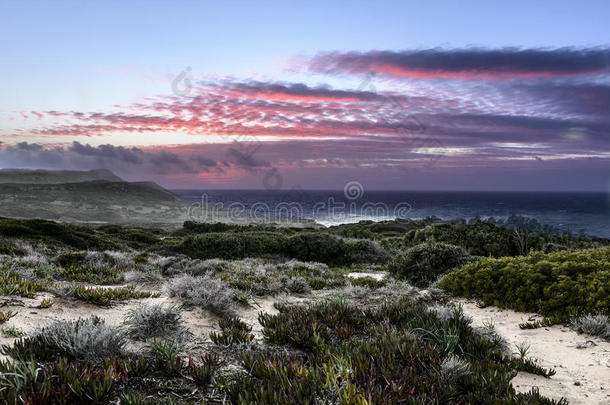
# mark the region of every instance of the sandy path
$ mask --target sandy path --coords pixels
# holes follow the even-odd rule
[[[527,373],[520,373],[511,381],[518,392],[525,392],[537,386],[542,394],[554,399],[565,398],[572,404],[586,404],[591,405],[610,404],[610,343],[599,338],[579,334],[565,327],[557,325],[543,328],[524,330],[519,329],[518,323],[526,322],[536,314],[521,313],[510,310],[502,310],[495,307],[479,308],[473,301],[457,300],[463,304],[465,312],[473,318],[473,324],[478,327],[486,321],[494,322],[497,332],[505,338],[513,351],[516,345],[524,342],[530,344],[529,356],[538,359],[544,368],[555,368],[557,374],[549,379]],[[576,345],[588,341],[594,342],[586,348],[578,349]]]

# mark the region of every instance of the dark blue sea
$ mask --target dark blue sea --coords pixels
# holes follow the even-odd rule
[[[432,216],[447,220],[480,218],[487,219],[491,217],[504,220],[513,215],[534,218],[543,224],[577,233],[610,238],[610,195],[606,193],[522,192],[439,192],[417,191],[364,191],[356,184],[351,188],[339,191],[313,191],[303,190],[283,191],[247,190],[172,190],[177,194],[192,200],[194,208],[207,207],[209,213],[221,207],[232,211],[237,215],[253,215],[262,218],[284,217],[310,219],[325,226],[369,220],[376,221],[399,218],[419,219]]]

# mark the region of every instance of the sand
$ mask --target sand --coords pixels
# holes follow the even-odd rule
[[[556,369],[556,374],[548,379],[527,373],[520,373],[511,381],[517,392],[528,392],[533,387],[538,387],[541,394],[553,399],[566,398],[570,404],[610,404],[610,343],[600,338],[579,334],[566,327],[557,325],[543,328],[520,330],[518,324],[534,319],[542,318],[531,313],[522,313],[509,310],[503,310],[493,307],[479,308],[475,302],[459,300],[463,304],[465,312],[473,318],[473,325],[480,326],[486,321],[494,322],[496,329],[507,341],[510,347],[516,351],[515,344],[530,343],[529,356],[539,360],[540,366]],[[579,343],[587,347],[577,348]]]

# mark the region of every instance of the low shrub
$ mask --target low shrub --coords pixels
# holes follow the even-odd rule
[[[283,284],[280,279],[280,274],[273,264],[265,262],[259,259],[244,259],[246,260],[234,261],[230,267],[219,275],[219,278],[229,286],[237,290],[246,291],[258,296],[262,296],[276,293],[283,288]]]
[[[299,354],[287,354],[284,350],[246,352],[242,357],[243,366],[247,373],[238,374],[227,388],[232,403],[334,403],[354,404],[375,403],[393,404],[408,403],[495,403],[566,404],[564,400],[556,402],[540,396],[536,391],[517,395],[510,382],[519,370],[527,369],[541,375],[550,376],[553,370],[544,370],[527,360],[511,358],[503,354],[502,346],[477,334],[457,307],[446,320],[440,320],[422,304],[403,299],[376,307],[362,308],[340,300],[318,303],[306,307],[278,305],[279,315],[260,314],[259,318],[265,339],[271,343],[302,350]]]
[[[25,332],[19,328],[14,326],[10,326],[2,329],[2,332],[3,336],[7,337],[16,338],[20,337],[25,336]]]
[[[98,284],[110,284],[117,283],[120,277],[121,273],[133,267],[134,263],[125,253],[114,251],[99,252],[95,251],[89,251],[87,252],[70,252],[61,254],[56,257],[55,262],[60,267],[56,274],[57,277],[64,280],[93,283]]]
[[[209,336],[213,343],[220,345],[230,345],[244,343],[249,343],[253,341],[254,335],[251,334],[252,328],[247,324],[236,317],[228,317],[220,319],[219,324],[222,333],[211,332]]]
[[[14,272],[9,271],[6,269],[0,269],[0,295],[17,295],[30,298],[34,298],[36,293],[40,292],[48,288],[50,284],[46,281],[40,282],[34,282],[20,276]]]
[[[0,324],[2,324],[8,321],[12,318],[18,314],[14,312],[9,310],[10,311],[4,312],[0,311]]]
[[[95,287],[75,286],[70,291],[71,296],[79,300],[102,306],[109,306],[118,301],[123,301],[131,299],[140,299],[145,298],[158,297],[159,294],[146,291],[140,291],[130,286],[126,287],[113,288]]]
[[[290,277],[285,280],[284,284],[285,288],[289,290],[290,292],[302,294],[309,293],[311,289],[306,280],[302,277]]]
[[[546,254],[539,252],[534,252],[527,256],[499,258],[486,258],[466,265],[446,275],[440,282],[440,287],[457,295],[480,298],[484,304],[524,311],[537,312],[545,316],[566,321],[575,316],[590,313],[610,314],[610,249],[576,251],[564,251]]]
[[[570,327],[578,332],[601,337],[610,340],[610,317],[602,314],[587,314],[574,319],[571,323]]]
[[[360,286],[377,289],[385,286],[390,282],[386,279],[378,279],[374,277],[368,276],[362,277],[353,277],[349,279],[350,284],[354,286]]]
[[[190,275],[184,274],[173,279],[165,284],[165,289],[170,297],[177,297],[183,300],[185,304],[193,306],[198,306],[208,310],[217,315],[230,315],[234,312],[233,305],[234,291],[222,281],[212,276],[195,277]]]
[[[179,307],[173,306],[165,306],[161,304],[150,304],[146,303],[138,306],[128,311],[124,322],[127,326],[130,336],[138,340],[144,340],[155,337],[169,336],[180,337],[187,333],[182,323],[182,318]]]
[[[197,365],[192,358],[189,358],[188,369],[188,373],[198,387],[206,391],[214,376],[223,363],[217,355],[207,353],[201,357],[201,362]]]
[[[401,253],[392,260],[388,267],[389,271],[397,278],[405,280],[419,287],[426,287],[440,276],[452,269],[460,266],[466,263],[470,260],[470,256],[463,248],[449,244],[432,242],[433,243],[425,243],[412,247]]]
[[[72,364],[63,358],[51,364],[42,366],[32,362],[4,362],[0,363],[0,402],[8,404],[29,404],[33,405],[54,404],[108,404],[116,395],[115,390],[127,377],[127,370],[116,362],[109,362],[99,367],[93,367],[82,364]]]
[[[74,321],[66,320],[57,320],[39,330],[31,337],[24,338],[15,342],[13,346],[2,346],[2,353],[21,360],[30,359],[41,361],[51,361],[61,357],[66,357],[74,360],[94,362],[100,362],[111,356],[120,356],[127,341],[127,332],[120,328],[108,325],[100,318],[93,316],[89,318]]]
[[[156,370],[163,373],[166,377],[171,378],[178,376],[181,372],[184,366],[183,360],[180,356],[183,350],[183,347],[180,341],[169,339],[153,339],[147,346],[149,352],[153,359],[155,371]]]
[[[209,233],[186,237],[179,248],[180,252],[197,259],[211,259],[215,258],[226,259],[240,259],[248,257],[262,257],[268,255],[277,255],[283,253],[286,240],[284,235],[266,232],[247,233],[249,232],[233,233]]]
[[[471,369],[470,364],[465,361],[454,355],[451,355],[444,359],[441,365],[440,371],[441,377],[444,381],[455,384],[465,380],[466,378],[471,376],[472,372]]]

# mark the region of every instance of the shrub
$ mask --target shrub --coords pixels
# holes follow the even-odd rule
[[[114,399],[116,386],[127,379],[127,370],[116,362],[109,362],[99,367],[92,367],[82,364],[71,364],[65,358],[51,364],[42,366],[30,361],[24,363],[16,362],[5,362],[0,365],[0,402],[8,404],[105,404]]]
[[[234,291],[223,282],[211,276],[196,277],[186,274],[177,277],[166,283],[165,288],[169,296],[181,298],[187,305],[199,306],[208,310],[217,315],[223,315],[232,314],[233,310],[233,303]]]
[[[123,329],[107,325],[102,319],[93,316],[89,318],[74,321],[66,320],[57,320],[37,331],[33,336],[16,341],[13,347],[7,346],[2,346],[2,353],[17,359],[36,359],[42,361],[50,361],[63,356],[71,359],[94,362],[102,361],[108,357],[122,355],[124,346],[127,342],[127,333]]]
[[[214,376],[223,363],[218,357],[219,356],[207,353],[201,357],[201,364],[195,364],[191,357],[189,359],[188,370],[191,377],[196,385],[206,391]]]
[[[46,282],[33,282],[21,277],[16,273],[7,271],[6,269],[0,269],[0,295],[18,295],[30,298],[34,298],[36,293],[42,291],[50,285]]]
[[[117,247],[116,243],[107,240],[98,236],[94,230],[85,227],[68,224],[62,224],[52,221],[37,219],[22,219],[0,218],[0,235],[8,237],[14,237],[43,242],[54,245],[67,246],[78,249],[99,248],[104,249]]]
[[[380,245],[374,241],[366,239],[346,239],[346,254],[343,260],[344,264],[361,263],[385,263],[389,258],[388,252]]]
[[[311,289],[306,280],[302,277],[289,277],[285,282],[285,287],[290,291],[294,293],[298,293],[302,294],[309,293]]]
[[[275,255],[282,254],[286,238],[282,235],[268,232],[263,232],[249,233],[243,232],[241,233],[208,233],[187,237],[182,243],[179,248],[180,252],[188,255],[193,258],[202,259],[211,259],[215,258],[228,259],[239,259],[249,257],[261,257],[267,255]]]
[[[70,295],[76,299],[92,303],[93,304],[103,306],[109,306],[118,301],[123,301],[131,299],[137,299],[155,297],[159,296],[159,294],[145,291],[136,290],[132,287],[109,288],[99,287],[95,287],[75,286],[70,290]]]
[[[307,232],[294,235],[288,238],[286,251],[289,257],[304,261],[317,261],[327,263],[341,264],[345,261],[344,257],[347,251],[346,244],[342,238],[332,235],[320,233],[314,233]]]
[[[249,325],[237,318],[238,317],[230,317],[222,318],[219,322],[219,326],[221,330],[221,333],[211,332],[209,336],[213,343],[220,345],[230,345],[242,343],[249,343],[253,341],[254,337],[251,333],[252,329]]]
[[[446,275],[440,282],[440,287],[457,295],[480,298],[484,304],[510,308],[520,311],[538,312],[545,316],[567,321],[577,315],[588,313],[610,314],[610,249],[600,249],[575,252],[564,251],[547,254],[536,252],[524,257],[486,258],[466,265]]]
[[[181,342],[169,339],[153,339],[148,345],[147,347],[154,360],[154,366],[156,370],[163,373],[170,378],[177,376],[181,372],[184,365],[180,355],[183,350]]]
[[[182,323],[182,319],[179,308],[175,306],[165,306],[161,304],[142,304],[128,311],[125,317],[125,323],[131,336],[136,339],[143,340],[154,337],[169,336],[179,337],[184,335],[186,331]]]
[[[58,277],[66,280],[73,281],[86,282],[98,284],[112,284],[118,282],[120,274],[130,268],[135,264],[124,252],[110,251],[103,252],[91,251],[86,252],[71,252],[58,255],[55,260],[56,264],[60,266],[60,270],[56,273]]]
[[[585,333],[594,336],[599,336],[610,340],[610,317],[602,314],[587,314],[577,318],[571,323],[571,327],[579,333]]]
[[[16,312],[10,311],[4,312],[0,311],[0,324],[2,324],[6,322],[18,314]]]
[[[318,303],[307,307],[278,305],[279,315],[260,314],[259,318],[265,339],[272,343],[287,345],[304,351],[297,354],[287,354],[279,350],[248,352],[242,356],[243,367],[248,373],[238,374],[227,389],[232,403],[314,403],[320,400],[329,403],[359,404],[370,403],[398,404],[405,403],[511,403],[556,404],[534,392],[517,395],[510,382],[518,370],[528,370],[544,376],[552,375],[553,371],[542,369],[532,362],[509,358],[502,353],[502,347],[478,335],[469,325],[458,309],[454,310],[452,318],[442,322],[422,304],[403,300],[365,309],[339,300]],[[456,355],[469,359],[467,363],[459,360]]]
[[[490,256],[494,257],[513,256],[526,254],[533,250],[543,250],[548,252],[566,249],[573,249],[596,248],[608,246],[608,240],[594,239],[578,236],[574,236],[568,233],[560,233],[550,227],[539,224],[535,219],[513,216],[504,221],[495,221],[491,219],[486,221],[474,220],[469,223],[442,223],[432,224],[420,229],[413,229],[404,235],[404,246],[411,247],[426,242],[441,242],[463,247],[472,255],[486,257]]]
[[[408,249],[404,252],[395,257],[389,265],[389,270],[395,277],[406,280],[415,285],[421,287],[426,287],[441,275],[456,267],[460,266],[466,263],[470,258],[468,254],[464,249],[457,246],[441,243],[424,243]]]
[[[379,279],[369,276],[365,276],[363,277],[354,277],[349,279],[350,284],[354,286],[360,286],[377,289],[382,287],[388,284],[390,282],[386,279]]]
[[[512,230],[487,223],[480,222],[475,224],[435,224],[429,225],[422,229],[410,230],[404,237],[404,242],[407,247],[412,247],[423,243],[440,242],[459,246],[467,250],[470,254],[478,256],[494,256],[494,257],[519,255],[519,251],[512,235]]]
[[[441,377],[444,381],[455,384],[463,380],[471,375],[471,369],[469,364],[455,355],[451,355],[446,358],[442,361],[440,371]]]

